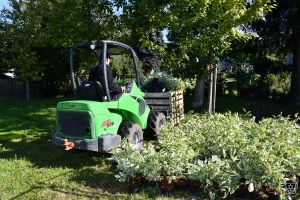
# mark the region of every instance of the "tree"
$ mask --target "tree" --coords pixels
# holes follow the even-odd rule
[[[289,12],[288,21],[287,25],[291,28],[292,34],[290,45],[292,46],[293,58],[293,65],[292,78],[291,83],[290,96],[292,100],[296,105],[300,105],[300,2],[296,0],[289,0],[289,1],[285,3],[290,3],[289,6],[290,7]]]
[[[33,45],[35,33],[34,19],[28,13],[29,9],[24,5],[15,1],[11,1],[11,5],[13,9],[13,12],[9,10],[3,10],[2,15],[5,20],[3,38],[7,43],[11,45],[9,50],[12,56],[8,59],[5,59],[6,66],[9,66],[15,69],[16,74],[18,77],[26,82],[26,95],[27,103],[29,100],[29,80],[40,80],[40,75],[41,69],[36,67],[37,61],[37,57],[35,52],[33,52],[31,46]]]
[[[254,65],[256,72],[264,75],[270,70],[270,66],[274,66],[279,64],[283,70],[285,57],[291,53],[293,54],[292,75],[292,82],[289,95],[293,103],[300,104],[300,75],[299,54],[300,48],[299,44],[300,26],[300,10],[299,6],[300,2],[297,0],[276,0],[277,7],[271,12],[265,15],[264,20],[255,21],[251,26],[259,35],[259,39],[253,39],[244,45],[238,44],[236,50],[234,59],[238,59],[242,55],[246,55],[247,62],[249,62]],[[290,70],[288,67],[284,70]]]
[[[146,46],[152,50],[163,54],[165,62],[173,73],[188,77],[193,76],[197,78],[199,84],[204,83],[201,80],[207,70],[208,65],[214,63],[217,58],[221,56],[230,49],[232,41],[237,40],[247,40],[257,35],[248,29],[250,22],[258,19],[263,18],[264,14],[272,8],[271,0],[256,0],[252,1],[240,0],[229,0],[225,1],[217,0],[173,0],[159,1],[155,0],[147,1],[130,0],[130,1],[121,0],[116,1],[123,9],[123,14],[127,20],[125,22],[131,31],[132,37],[142,46]],[[164,29],[170,30],[168,37],[172,44],[167,48],[162,48],[162,46],[156,45],[147,37],[150,31],[160,31]],[[201,91],[195,90],[195,96]],[[197,101],[193,103],[197,106]]]
[[[115,0],[114,5],[120,10],[119,14],[120,18],[119,24],[123,34],[121,34],[119,39],[124,42],[130,44],[136,51],[139,57],[143,64],[144,69],[156,68],[160,68],[162,64],[162,58],[161,54],[164,47],[161,30],[165,27],[163,21],[160,21],[163,15],[162,9],[166,3],[164,1],[160,1],[134,0]]]
[[[253,1],[235,0],[222,1],[216,0],[206,1],[197,1],[179,0],[177,1],[172,1],[168,7],[168,14],[169,22],[168,27],[170,35],[170,40],[174,42],[176,48],[171,52],[169,56],[172,66],[177,66],[182,69],[183,69],[189,74],[195,75],[197,79],[197,83],[200,84],[208,65],[216,64],[216,60],[230,50],[233,42],[237,40],[245,41],[256,36],[254,32],[249,31],[249,25],[252,21],[263,18],[264,14],[270,10],[273,7],[270,0],[257,0]],[[194,96],[201,92],[201,87],[197,84]],[[199,107],[198,98],[194,98],[194,105]],[[189,61],[192,65],[188,65]]]
[[[7,24],[7,23],[3,17],[1,15],[0,18],[0,44],[2,44],[0,47],[0,76],[6,74],[4,73],[10,72],[10,68],[5,62],[5,60],[9,59],[11,54],[10,53],[10,48],[11,46],[8,41],[5,40],[5,32]]]
[[[26,80],[32,80],[39,81],[39,86],[42,93],[48,96],[63,92],[67,89],[69,82],[67,78],[69,73],[68,61],[69,57],[68,47],[73,43],[98,39],[114,39],[117,34],[119,34],[116,23],[116,16],[114,15],[112,2],[108,0],[102,1],[93,0],[89,1],[62,0],[62,1],[55,0],[51,1],[41,0],[32,1],[28,0],[10,0],[11,10],[2,10],[2,15],[5,22],[5,28],[3,32],[3,38],[11,45],[10,49],[12,57],[7,59],[6,66],[9,68],[14,68],[19,78]]]
[[[94,0],[89,1],[79,0],[54,0],[50,1],[42,0],[31,1],[27,0],[10,0],[12,10],[3,12],[7,22],[4,37],[4,41],[10,41],[12,54],[12,59],[8,59],[7,63],[15,68],[21,78],[35,80],[41,78],[41,85],[46,91],[50,88],[58,88],[66,83],[66,77],[68,73],[68,53],[67,48],[74,42],[92,40],[97,38],[118,39],[140,49],[145,49],[155,55],[162,56],[172,73],[179,72],[180,76],[189,77],[193,73],[199,80],[207,70],[207,65],[214,63],[216,59],[229,50],[233,40],[246,40],[256,35],[247,29],[250,22],[260,18],[272,7],[269,0],[255,0],[250,2],[246,0],[203,0],[199,1],[193,0],[106,0],[102,1]],[[152,33],[160,33],[165,29],[169,29],[169,38],[172,42],[171,48],[150,37]],[[117,13],[114,8],[121,8]]]

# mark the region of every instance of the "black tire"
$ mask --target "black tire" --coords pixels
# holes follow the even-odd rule
[[[166,124],[166,119],[165,115],[161,112],[151,111],[148,118],[147,130],[147,134],[149,134],[150,138],[157,139],[159,138],[161,131],[161,130]]]
[[[119,134],[123,140],[124,139],[127,138],[130,143],[133,144],[133,148],[136,150],[141,150],[143,143],[143,132],[139,124],[135,123],[131,123],[124,121],[121,125],[119,130]]]

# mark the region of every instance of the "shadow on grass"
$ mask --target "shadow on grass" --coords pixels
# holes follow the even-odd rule
[[[0,158],[7,159],[23,159],[27,160],[35,166],[33,167],[46,168],[69,168],[70,170],[66,172],[50,178],[51,179],[42,180],[32,186],[27,190],[23,191],[12,198],[13,199],[18,199],[24,197],[29,193],[33,193],[37,190],[41,190],[47,188],[51,191],[68,195],[82,196],[88,198],[99,198],[126,199],[130,199],[131,196],[128,189],[127,183],[119,183],[114,176],[116,173],[116,168],[110,164],[107,159],[111,155],[82,151],[69,151],[67,152],[62,148],[52,145],[49,136],[44,135],[32,140],[27,140],[26,138],[17,142],[5,141],[2,144],[5,150],[0,152]],[[143,187],[141,192],[137,195],[151,199],[155,199],[163,196],[157,185]],[[59,177],[67,177],[68,180],[74,182],[79,185],[86,186],[85,189],[76,186],[76,188],[63,184],[52,184],[51,181]],[[171,194],[172,198],[187,199],[197,199],[197,195],[191,193],[186,191],[177,191]]]
[[[159,199],[164,196],[169,196],[175,199],[201,199],[201,200],[205,199],[203,195],[200,191],[201,190],[192,192],[187,189],[176,189],[172,192],[167,194],[163,194],[159,188],[158,183],[153,182],[145,184],[140,188],[140,192],[132,194],[129,188],[128,183],[122,183],[118,182],[114,175],[116,173],[116,169],[111,169],[106,173],[94,169],[88,168],[87,169],[83,169],[76,173],[72,175],[72,180],[85,185],[95,189],[102,189],[104,193],[117,194],[127,194],[135,195],[133,194],[141,195],[148,199]]]
[[[43,135],[32,139],[20,139],[19,137],[17,141],[1,141],[1,145],[4,150],[0,152],[0,158],[7,159],[23,158],[29,161],[34,165],[38,167],[67,167],[73,169],[78,169],[84,166],[91,166],[95,165],[99,162],[93,158],[96,156],[105,159],[110,155],[98,154],[92,152],[71,150],[67,152],[61,147],[54,146],[51,142],[50,135]]]
[[[54,186],[50,188],[53,191],[66,194],[67,195],[74,195],[82,197],[85,197],[91,199],[98,199],[109,198],[109,197],[112,199],[132,199],[129,197],[124,196],[124,194],[116,193],[111,193],[95,191],[87,191],[79,189],[76,189],[75,191],[66,187],[58,187]]]
[[[80,170],[71,170],[67,172],[60,174],[49,179],[43,180],[32,186],[28,190],[24,191],[13,197],[10,199],[18,199],[23,197],[27,194],[33,192],[36,190],[40,190],[46,188],[52,191],[65,194],[71,196],[77,196],[90,198],[113,197],[113,199],[120,197],[120,198],[124,199],[124,194],[126,194],[126,187],[120,183],[116,182],[114,177],[112,174],[103,172],[98,172],[92,169],[84,169]],[[91,190],[84,189],[82,188],[78,188],[74,189],[74,188],[67,185],[60,185],[52,184],[50,182],[59,177],[71,177],[71,180],[88,187],[94,188]]]
[[[1,97],[0,100],[0,158],[8,160],[19,159],[23,159],[31,163],[33,167],[42,168],[67,168],[71,170],[67,172],[46,180],[42,180],[37,184],[32,185],[28,190],[22,192],[13,198],[16,199],[23,197],[30,193],[34,192],[45,187],[51,190],[68,194],[78,193],[77,195],[91,198],[105,196],[117,195],[121,192],[127,194],[127,189],[126,184],[118,183],[114,176],[114,169],[109,169],[110,164],[107,160],[110,155],[84,151],[73,150],[66,152],[62,147],[54,146],[51,142],[50,131],[55,123],[55,108],[58,100],[36,100],[32,101],[27,105],[23,99],[11,97]],[[51,185],[50,182],[61,176],[65,176],[76,183],[90,187],[92,191],[99,189],[102,191],[91,193],[91,190],[85,191],[78,187],[74,192],[74,188],[70,188],[60,185]]]
[[[42,132],[47,132],[54,126],[55,120],[55,113],[56,101],[48,101],[44,100],[45,103],[43,104],[40,102],[33,104],[26,105],[26,103],[12,100],[11,103],[3,102],[5,101],[0,100],[0,133],[13,133],[20,134],[28,129],[31,133]]]
[[[4,97],[0,97],[0,150],[0,158],[6,159],[23,158],[29,161],[38,167],[67,167],[75,169],[83,166],[96,164],[93,158],[95,154],[88,152],[76,151],[65,152],[62,148],[52,145],[51,141],[50,132],[55,123],[55,108],[58,100],[33,100],[27,105],[22,98]]]
[[[55,123],[55,108],[58,101],[56,100],[32,100],[28,105],[22,98],[4,97],[0,97],[0,150],[0,158],[6,159],[23,158],[32,162],[35,166],[42,167],[63,167],[78,168],[84,165],[92,165],[96,163],[92,158],[92,156],[87,156],[88,152],[70,152],[66,153],[63,149],[52,145],[50,139],[50,131]]]
[[[65,151],[63,148],[52,145],[49,135],[44,135],[31,140],[24,139],[16,141],[18,142],[7,141],[1,142],[1,148],[6,149],[0,152],[0,158],[9,160],[12,159],[23,159],[29,161],[34,167],[43,168],[67,168],[71,170],[46,180],[42,180],[32,186],[27,190],[20,193],[11,199],[18,199],[30,193],[46,188],[50,189],[51,191],[63,193],[69,195],[74,195],[83,196],[89,198],[104,197],[108,197],[121,194],[127,194],[127,189],[126,184],[119,183],[114,176],[115,169],[112,167],[107,159],[111,156],[108,154],[102,154],[93,152],[81,151],[77,150]],[[59,177],[65,177],[79,185],[83,185],[92,188],[84,190],[80,187],[70,188],[68,186],[62,185],[51,184],[51,181]]]
[[[24,197],[29,193],[34,193],[39,190],[46,188],[54,192],[61,193],[68,195],[90,198],[130,199],[131,195],[128,189],[127,183],[119,183],[114,176],[116,173],[116,169],[108,163],[107,158],[111,155],[99,154],[82,151],[69,151],[67,152],[62,149],[52,145],[47,139],[47,137],[42,137],[34,141],[6,142],[2,145],[7,149],[12,149],[9,151],[0,152],[0,158],[9,159],[25,159],[31,162],[35,167],[44,168],[70,168],[70,171],[61,174],[50,179],[42,180],[32,186],[27,190],[23,191],[11,199],[18,199]],[[136,195],[152,199],[156,199],[163,196],[158,187],[154,185],[142,188],[142,191]],[[171,194],[172,198],[187,199],[197,199],[197,195],[184,191],[177,191]],[[75,182],[79,187],[74,188],[64,184],[51,184],[51,181],[61,176],[66,177],[70,181]],[[85,186],[84,190],[81,186]]]
[[[118,182],[116,178],[114,177],[115,173],[115,169],[110,169],[108,172],[97,170],[93,168],[84,168],[71,175],[71,180],[77,182],[94,189],[101,189],[105,191],[103,192],[107,192],[112,194],[123,193],[127,193],[128,189],[126,183],[122,183]]]
[[[18,199],[22,197],[28,193],[29,193],[35,190],[43,188],[51,181],[57,178],[62,176],[66,176],[66,175],[71,173],[71,171],[69,171],[64,173],[63,173],[56,176],[52,177],[49,179],[41,181],[34,185],[30,187],[31,188],[27,190],[22,192],[15,196],[10,199]]]

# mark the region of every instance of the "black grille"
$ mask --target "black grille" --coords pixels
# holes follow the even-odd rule
[[[58,122],[60,126],[61,130],[62,133],[67,136],[80,137],[85,136],[90,134],[90,125],[89,114],[86,112],[77,112],[63,111],[59,111],[58,114]]]

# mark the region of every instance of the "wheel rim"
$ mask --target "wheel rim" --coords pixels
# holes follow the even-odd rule
[[[132,139],[133,147],[135,150],[139,149],[140,145],[140,137],[138,132],[135,132],[133,135]]]

